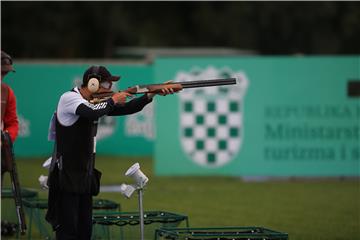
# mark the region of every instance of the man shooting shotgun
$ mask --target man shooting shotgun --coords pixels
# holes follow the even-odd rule
[[[200,80],[195,81],[181,82],[169,82],[160,84],[138,85],[129,88],[123,91],[132,94],[157,93],[161,93],[165,87],[173,89],[175,93],[176,92],[186,88],[211,87],[210,86],[232,85],[237,83],[235,78],[227,78],[225,79]],[[94,103],[104,101],[112,96],[115,92],[105,92],[101,93],[92,95],[92,99],[90,101]]]
[[[82,85],[65,92],[61,96],[51,121],[50,134],[50,139],[55,141],[55,145],[49,172],[48,184],[49,188],[48,197],[48,210],[46,214],[46,219],[56,232],[56,239],[90,240],[92,233],[92,197],[98,195],[100,188],[101,172],[95,168],[96,148],[96,137],[99,118],[105,116],[123,116],[140,112],[157,95],[167,95],[177,92],[170,87],[163,87],[158,93],[146,93],[127,102],[127,98],[132,97],[131,93],[122,91],[114,93],[101,103],[90,103],[93,95],[111,91],[112,84],[120,79],[120,76],[112,75],[105,66],[91,66],[84,72]]]

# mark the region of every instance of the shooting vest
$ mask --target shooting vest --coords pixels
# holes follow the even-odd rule
[[[97,122],[86,118],[80,117],[72,126],[62,126],[56,118],[56,137],[57,155],[59,163],[59,183],[60,189],[68,192],[81,193],[91,193],[91,184],[93,176],[95,156],[95,138],[97,130]]]

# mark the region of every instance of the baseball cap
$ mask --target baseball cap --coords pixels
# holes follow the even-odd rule
[[[90,66],[85,72],[83,76],[83,84],[87,84],[88,80],[93,77],[98,78],[98,79],[100,82],[109,81],[118,81],[120,78],[120,76],[116,76],[112,75],[111,74],[106,67],[102,66]]]
[[[12,65],[13,64],[11,56],[9,55],[5,52],[1,50],[1,71],[11,72],[10,71],[16,72],[15,71]]]

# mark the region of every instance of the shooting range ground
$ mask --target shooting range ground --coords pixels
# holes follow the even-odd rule
[[[129,180],[124,174],[125,170],[135,162],[139,162],[144,173],[150,178],[144,193],[144,210],[162,210],[187,215],[191,227],[261,226],[265,226],[270,229],[288,233],[291,240],[313,239],[357,239],[360,235],[359,205],[360,199],[360,186],[359,179],[355,178],[342,179],[338,178],[326,179],[310,179],[276,180],[261,182],[246,182],[236,177],[156,177],[153,173],[153,160],[149,158],[135,158],[103,157],[99,156],[95,165],[103,172],[102,185],[118,185]],[[38,190],[40,198],[47,198],[47,191],[40,190],[37,179],[42,174],[47,174],[46,169],[40,167],[45,158],[36,158],[28,159],[18,158],[18,165],[20,180],[23,187]],[[109,192],[100,192],[99,198],[108,199],[121,204],[122,211],[138,211],[136,198],[126,199],[119,193]],[[9,186],[9,178],[6,174],[4,185]],[[37,239],[38,234],[34,228],[33,239]],[[2,209],[3,214],[6,209]]]

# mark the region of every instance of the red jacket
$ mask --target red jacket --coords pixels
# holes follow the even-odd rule
[[[19,127],[19,123],[16,110],[16,98],[13,91],[9,86],[4,83],[1,83],[1,108],[2,130],[10,132],[9,133],[12,141],[14,142],[18,134]]]

